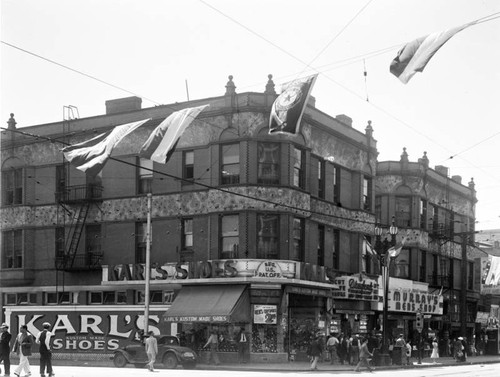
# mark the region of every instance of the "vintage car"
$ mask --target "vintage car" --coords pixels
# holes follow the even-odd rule
[[[162,363],[165,368],[170,369],[176,368],[180,364],[186,369],[192,369],[196,366],[197,356],[195,352],[189,348],[181,346],[177,337],[169,335],[161,335],[157,337],[158,341],[158,354],[156,358],[156,363]],[[135,344],[123,347],[116,350],[112,358],[114,365],[120,368],[125,366],[129,363],[133,364],[138,368],[144,367],[148,361],[144,345],[142,344]]]

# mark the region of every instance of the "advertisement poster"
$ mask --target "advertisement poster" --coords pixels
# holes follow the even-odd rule
[[[254,305],[254,314],[253,316],[255,324],[277,324],[277,305]]]
[[[487,257],[489,258],[481,258],[481,294],[491,294],[496,295],[500,294],[500,257],[492,256]]]

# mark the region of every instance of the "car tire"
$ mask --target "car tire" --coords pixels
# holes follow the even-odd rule
[[[187,362],[183,364],[183,368],[186,369],[195,369],[196,365],[196,362]]]
[[[118,368],[122,368],[126,366],[127,362],[127,360],[124,355],[120,353],[116,353],[113,358],[113,362],[114,366]]]
[[[166,354],[165,354],[162,360],[162,362],[165,368],[170,369],[174,369],[177,367],[178,363],[177,357],[172,353],[168,353]]]

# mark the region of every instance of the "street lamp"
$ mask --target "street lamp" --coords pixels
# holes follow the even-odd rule
[[[383,301],[383,312],[382,335],[382,343],[380,355],[380,365],[391,365],[390,358],[388,352],[387,337],[388,323],[388,303],[389,281],[389,270],[391,258],[389,251],[390,248],[395,246],[396,242],[396,236],[398,233],[398,229],[395,225],[395,219],[393,215],[392,219],[392,223],[387,232],[392,237],[389,241],[386,236],[383,241],[381,240],[384,229],[377,224],[375,228],[376,241],[375,244],[375,250],[378,256],[380,264],[380,268],[382,273],[382,284],[384,288]]]

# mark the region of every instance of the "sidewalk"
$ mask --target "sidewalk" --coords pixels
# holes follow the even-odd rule
[[[246,371],[295,371],[297,372],[310,371],[310,365],[306,362],[290,362],[286,363],[269,363],[225,364],[218,365],[198,364],[196,369],[201,370],[223,370]],[[437,364],[434,364],[430,358],[426,358],[422,360],[422,364],[417,364],[416,359],[412,359],[413,365],[405,366],[396,365],[381,367],[375,367],[376,370],[399,369],[421,368],[432,367],[446,366],[479,364],[500,363],[500,355],[487,355],[483,356],[474,356],[468,357],[466,363],[458,363],[451,357],[447,357],[439,358]],[[348,365],[330,364],[329,362],[318,363],[318,371],[352,371],[356,366]]]

